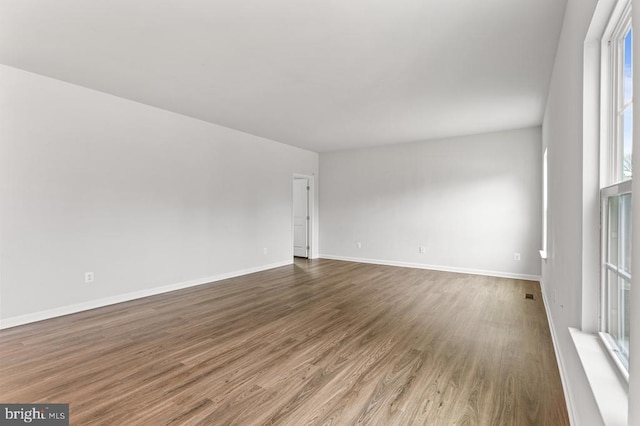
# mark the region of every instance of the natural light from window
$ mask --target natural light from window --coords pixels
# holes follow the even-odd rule
[[[602,142],[606,155],[601,162],[604,180],[601,184],[601,223],[602,235],[601,242],[602,264],[601,289],[601,331],[607,345],[623,371],[628,371],[630,314],[629,309],[629,295],[632,281],[631,270],[631,208],[632,192],[631,181],[633,173],[632,155],[633,77],[632,44],[633,32],[631,26],[630,7],[610,24],[610,37],[603,52],[603,62],[608,68],[603,77],[602,86],[609,89],[610,93],[605,98],[604,110],[602,126],[608,130],[608,135]]]

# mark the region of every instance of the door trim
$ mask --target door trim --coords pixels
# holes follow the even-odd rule
[[[294,257],[294,222],[293,199],[294,190],[293,185],[293,181],[296,179],[307,179],[309,187],[308,198],[308,212],[309,218],[308,231],[308,259],[313,259],[317,257],[316,249],[314,249],[315,219],[315,175],[309,175],[297,173],[293,173],[291,180],[291,222],[290,226],[291,232],[290,257],[292,260]]]

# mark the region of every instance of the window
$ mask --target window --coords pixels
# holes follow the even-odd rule
[[[623,369],[628,371],[629,347],[629,293],[632,281],[630,264],[631,260],[631,184],[633,168],[631,159],[632,153],[632,113],[633,107],[632,84],[632,39],[633,31],[631,25],[630,2],[622,2],[622,6],[616,8],[603,38],[602,59],[603,66],[602,81],[603,94],[602,117],[603,138],[602,145],[600,199],[601,197],[601,227],[602,231],[601,244],[602,267],[601,280],[601,310],[600,327],[606,343]]]
[[[540,255],[542,259],[547,259],[548,231],[548,150],[549,149],[545,148],[543,156],[542,183],[542,199],[543,213],[542,220],[542,248],[540,251]]]

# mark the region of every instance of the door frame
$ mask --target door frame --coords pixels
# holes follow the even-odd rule
[[[293,183],[295,179],[307,179],[309,187],[308,196],[308,210],[309,220],[307,232],[308,234],[308,259],[313,259],[316,255],[314,248],[314,237],[315,211],[315,175],[309,175],[297,173],[293,173],[291,180],[291,231],[290,258],[294,259],[294,219],[293,202],[294,190]]]

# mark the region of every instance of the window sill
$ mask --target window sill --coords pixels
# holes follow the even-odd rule
[[[547,258],[547,252],[544,250],[539,250],[539,252],[541,259],[546,260]]]
[[[620,375],[598,335],[583,332],[570,326],[569,331],[572,338],[604,423],[608,425],[627,425],[628,399],[628,385]]]

